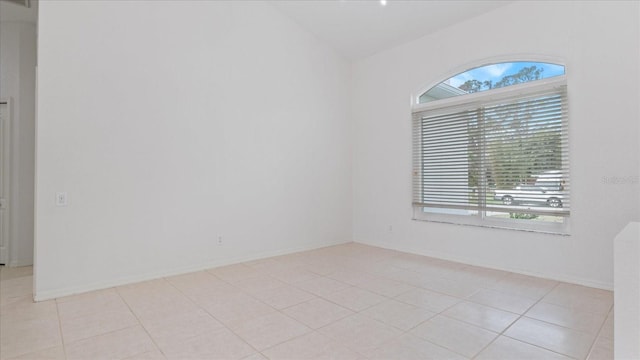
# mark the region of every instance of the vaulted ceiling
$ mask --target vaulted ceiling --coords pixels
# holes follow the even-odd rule
[[[511,3],[513,1],[433,0],[412,1],[400,0],[387,0],[386,5],[382,5],[380,0],[337,0],[333,1],[321,0],[302,1],[298,0],[279,0],[270,2],[308,30],[350,59],[359,59],[437,31],[443,28]]]
[[[268,1],[303,27],[349,59],[356,60],[437,31],[443,28],[490,11],[514,1],[496,0],[387,0],[384,7],[379,0],[272,0]],[[25,21],[35,23],[37,18],[37,0],[31,0],[31,9],[0,0],[0,21]],[[186,0],[184,6],[189,6]]]

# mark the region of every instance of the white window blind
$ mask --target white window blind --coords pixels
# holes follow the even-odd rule
[[[482,215],[499,213],[520,213],[567,217],[570,213],[570,190],[568,146],[568,126],[566,86],[562,80],[538,84],[524,84],[481,94],[471,94],[427,104],[413,111],[413,206],[423,211],[444,212],[453,210]]]

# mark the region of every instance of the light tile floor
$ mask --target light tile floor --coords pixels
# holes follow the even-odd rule
[[[36,303],[32,302],[32,268],[0,268],[0,359],[372,359],[613,359],[613,296],[611,292],[351,243],[82,294]]]

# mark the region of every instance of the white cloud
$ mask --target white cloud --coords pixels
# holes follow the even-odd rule
[[[512,67],[512,63],[502,63],[500,64],[495,64],[483,67],[478,70],[480,70],[485,73],[490,77],[500,77],[508,70]]]

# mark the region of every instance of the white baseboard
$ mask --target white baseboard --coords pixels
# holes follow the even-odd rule
[[[79,286],[75,286],[52,290],[42,291],[34,291],[34,301],[42,301],[99,290],[151,280],[205,270],[212,269],[218,267],[283,255],[343,244],[350,243],[350,239],[349,241],[315,244],[299,247],[264,252],[247,256],[243,256],[227,259],[223,259],[197,265],[172,269],[144,274],[126,277]]]
[[[397,251],[426,256],[459,263],[515,273],[542,278],[575,284],[595,288],[606,290],[613,291],[613,283],[607,283],[579,277],[562,274],[535,272],[505,267],[498,267],[494,265],[471,259],[453,256],[444,253],[431,251],[424,249],[418,249],[409,247],[393,245],[385,242],[367,241],[354,240],[354,242],[366,245],[374,246]]]

